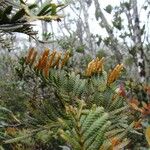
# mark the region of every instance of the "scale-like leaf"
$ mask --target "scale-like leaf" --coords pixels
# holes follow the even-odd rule
[[[37,15],[38,16],[44,16],[44,15],[49,13],[50,11],[51,13],[52,7],[54,5],[50,4],[47,4],[47,5],[43,7]]]
[[[13,7],[12,6],[8,6],[4,11],[5,14],[10,15]]]
[[[11,22],[16,22],[20,20],[20,19],[24,17],[25,13],[25,11],[26,10],[23,9],[19,10],[13,17],[12,15]]]

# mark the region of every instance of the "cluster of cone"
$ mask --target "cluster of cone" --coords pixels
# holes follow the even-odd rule
[[[100,58],[95,58],[97,59],[94,59],[88,64],[85,74],[90,77],[91,76],[94,74],[98,74],[98,73],[102,72],[103,68],[104,60],[104,58],[98,59]],[[123,68],[123,64],[118,64],[109,74],[108,76],[107,83],[109,85],[113,83],[119,76]]]
[[[56,67],[57,68],[61,68],[67,63],[70,56],[69,57],[69,52],[65,52],[62,56],[62,52],[58,52],[55,50],[54,49],[51,53],[49,49],[45,49],[43,53],[42,53],[40,58],[38,60],[34,66],[34,70],[35,69],[39,71],[43,71],[43,72],[46,78],[47,77],[49,76],[49,69],[52,68]],[[37,55],[37,51],[33,48],[31,48],[28,53],[26,57],[25,63],[30,66],[33,66],[34,62],[35,63]]]
[[[49,49],[45,49],[43,53],[42,53],[40,58],[39,58],[37,62],[36,61],[37,53],[37,52],[34,48],[30,48],[28,53],[26,57],[25,63],[30,66],[33,66],[34,63],[36,62],[36,64],[34,65],[34,69],[38,70],[43,71],[43,72],[46,78],[47,77],[49,76],[49,69],[52,68],[56,67],[57,68],[61,68],[67,63],[70,56],[69,57],[69,52],[65,52],[62,56],[62,52],[57,52],[56,50],[50,51]],[[98,58],[94,59],[88,64],[85,74],[89,77],[95,74],[102,72],[104,63],[104,57],[100,59],[97,57]],[[123,68],[123,64],[118,64],[109,74],[108,76],[107,83],[109,85],[115,81],[119,76]]]
[[[101,72],[103,68],[104,58],[104,57],[100,59],[97,57],[94,61],[94,58],[88,65],[86,71],[86,76],[92,76],[93,74],[97,74]]]
[[[110,72],[108,76],[107,83],[109,85],[115,81],[117,80],[120,75],[122,70],[123,70],[123,64],[119,64],[117,65],[116,65],[114,69]]]

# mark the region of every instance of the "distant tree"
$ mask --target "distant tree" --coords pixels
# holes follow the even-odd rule
[[[148,25],[150,13],[149,10],[149,1],[145,0],[145,2],[140,2],[144,5],[139,4],[137,0],[132,0],[120,1],[120,6],[115,6],[109,5],[105,7],[107,8],[102,9],[102,2],[97,0],[92,1],[90,0],[66,0],[69,4],[67,8],[69,13],[65,12],[65,19],[59,25],[59,30],[62,34],[62,38],[58,37],[58,39],[62,39],[63,46],[66,45],[68,46],[64,48],[68,48],[72,47],[75,51],[79,49],[83,52],[87,53],[93,56],[98,53],[102,54],[108,54],[108,56],[114,58],[110,60],[116,63],[120,63],[125,62],[129,77],[133,77],[141,82],[149,82],[150,70],[149,48],[150,42],[148,37],[149,33]],[[95,15],[92,16],[96,19],[98,24],[100,28],[94,30],[100,31],[99,29],[106,31],[106,35],[102,35],[101,31],[94,35],[92,30],[91,32],[91,21],[90,14],[94,13],[89,11],[95,11]],[[142,22],[142,15],[143,13],[146,21]],[[106,16],[110,15],[112,19],[110,21]]]
[[[138,8],[138,1],[136,0],[121,1],[119,6],[113,8],[110,4],[105,9],[105,11],[113,16],[113,21],[112,19],[111,25],[108,21],[103,11],[102,12],[101,4],[98,0],[94,0],[95,8],[95,15],[96,19],[100,22],[101,27],[105,28],[108,34],[107,40],[103,41],[113,50],[116,55],[117,60],[119,61],[122,59],[124,51],[126,52],[125,55],[127,55],[133,58],[134,66],[135,66],[139,76],[140,82],[145,82],[147,81],[150,74],[148,68],[150,68],[149,64],[150,60],[148,57],[149,50],[149,46],[150,42],[148,38],[148,27],[150,15],[150,2],[147,0],[144,2],[141,8]],[[145,21],[143,25],[141,22],[141,14],[143,10],[145,15]],[[128,51],[122,50],[120,48],[120,46],[119,41],[123,41],[123,47]],[[115,33],[117,32],[118,34]]]

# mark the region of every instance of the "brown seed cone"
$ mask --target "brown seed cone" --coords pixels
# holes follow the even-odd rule
[[[25,63],[28,64],[29,64],[34,51],[34,48],[30,48],[26,57]]]
[[[48,66],[46,67],[50,68],[51,67],[56,54],[56,50],[54,50],[51,54],[49,60],[47,64]]]
[[[32,66],[35,61],[37,55],[37,51],[34,51],[34,52],[30,61],[30,66]]]
[[[69,52],[66,52],[63,59],[62,60],[60,68],[61,66],[61,68],[66,64],[70,57]]]
[[[112,84],[116,79],[117,81],[117,77],[118,78],[120,74],[122,69],[123,69],[123,64],[118,65],[120,64],[118,64],[109,74],[108,76],[107,83],[108,85]]]
[[[55,67],[59,67],[59,62],[61,58],[62,53],[61,52],[56,54],[58,55],[55,61],[52,65],[52,67],[57,66]]]
[[[44,59],[47,55],[47,58],[49,54],[49,50],[50,49],[46,48],[43,53],[41,59]]]

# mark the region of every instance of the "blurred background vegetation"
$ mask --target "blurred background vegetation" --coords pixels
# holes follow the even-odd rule
[[[35,0],[31,1],[15,0],[0,0],[0,145],[0,149],[12,150],[29,149],[55,150],[64,149],[71,149],[70,145],[59,139],[56,135],[52,137],[51,133],[47,134],[47,130],[43,130],[37,134],[36,138],[27,138],[23,141],[11,144],[3,144],[3,141],[11,138],[9,137],[24,137],[30,133],[30,126],[33,130],[34,122],[36,127],[40,119],[40,128],[47,121],[38,110],[38,106],[44,101],[44,109],[48,110],[52,106],[57,106],[61,108],[60,104],[57,105],[57,98],[54,98],[54,102],[48,103],[54,96],[54,89],[50,86],[40,77],[35,74],[31,68],[24,67],[24,59],[29,48],[33,47],[41,54],[46,47],[52,50],[56,49],[64,53],[69,52],[70,58],[68,65],[64,70],[70,72],[74,72],[82,76],[86,67],[89,62],[97,57],[100,59],[103,57],[105,58],[105,70],[109,72],[115,65],[124,63],[124,70],[118,82],[118,88],[124,92],[125,99],[131,104],[131,120],[134,120],[137,124],[136,130],[128,135],[132,142],[124,149],[147,150],[150,144],[150,130],[148,130],[150,125],[150,29],[150,1],[146,0],[142,1],[138,0],[121,0],[116,3],[94,0],[60,0],[56,1],[46,0]],[[52,111],[44,112],[45,115]],[[36,112],[32,112],[35,106]],[[53,110],[56,111],[57,107]],[[35,101],[34,103],[30,101]]]

